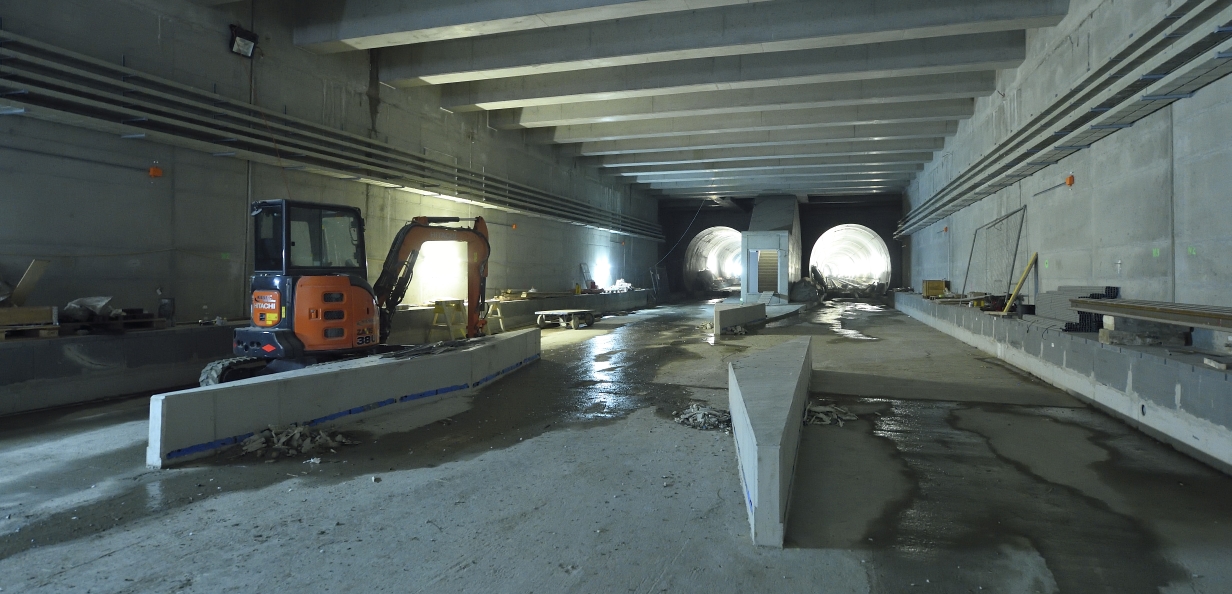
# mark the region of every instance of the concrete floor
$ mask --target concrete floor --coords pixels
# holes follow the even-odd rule
[[[457,592],[656,591],[959,592],[1226,592],[1232,590],[1232,570],[1225,561],[1232,550],[1232,480],[1072,399],[892,310],[853,304],[832,304],[716,345],[697,327],[711,318],[704,305],[673,306],[600,321],[595,329],[545,331],[543,361],[479,393],[472,411],[419,430],[403,431],[394,415],[344,429],[364,442],[313,464],[222,459],[168,472],[143,468],[146,401],[138,399],[0,419],[0,586],[5,591],[167,592],[338,591]],[[729,434],[686,429],[669,421],[670,413],[693,399],[726,406],[726,361],[800,335],[814,335],[815,398],[839,402],[861,417],[848,425],[805,428],[785,551],[751,546]]]

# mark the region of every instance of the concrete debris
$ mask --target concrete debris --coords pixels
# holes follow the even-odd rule
[[[315,457],[304,461],[303,463],[308,464],[320,464],[321,462],[321,458],[319,457]]]
[[[257,458],[266,457],[274,459],[280,457],[291,457],[323,449],[332,450],[343,445],[354,445],[361,443],[348,438],[339,433],[331,433],[321,430],[315,430],[302,426],[279,428],[272,426],[243,441],[240,445],[242,451],[239,455],[255,454]],[[320,458],[312,458],[306,463],[320,463]]]
[[[804,425],[828,425],[836,423],[841,427],[844,425],[844,421],[858,420],[858,417],[841,407],[833,405],[827,405],[815,404],[808,407],[805,412]]]
[[[742,325],[737,325],[735,326],[727,327],[723,328],[721,334],[730,335],[747,335],[748,333],[747,329]]]
[[[793,303],[811,303],[821,299],[822,293],[812,279],[805,278],[797,281],[790,286],[789,293],[789,301]]]
[[[698,330],[707,331],[711,331],[715,328],[713,322],[707,322],[697,327]]]
[[[692,428],[704,430],[731,430],[731,416],[728,410],[716,409],[700,404],[692,404],[685,411],[673,413],[675,422]]]
[[[605,291],[609,293],[621,293],[633,290],[633,286],[623,279],[619,279]]]

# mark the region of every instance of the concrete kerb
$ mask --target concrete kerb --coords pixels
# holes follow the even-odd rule
[[[1027,323],[1015,320],[995,319],[995,338],[973,333],[948,321],[941,308],[958,306],[940,306],[914,295],[897,294],[894,306],[910,317],[992,355],[1107,412],[1134,427],[1228,474],[1232,474],[1232,408],[1208,410],[1200,405],[1212,395],[1200,391],[1203,383],[1218,387],[1220,400],[1232,399],[1232,382],[1227,381],[1227,374],[1161,359],[1146,353],[1102,345],[1079,336],[1048,330],[1041,331],[1042,357],[1008,344],[1008,326]],[[1145,381],[1133,372],[1143,372],[1149,361],[1170,372]],[[1203,417],[1201,413],[1216,413],[1223,416]],[[1120,372],[1126,372],[1125,378],[1118,377]],[[930,306],[937,314],[929,313]]]
[[[810,337],[801,337],[728,364],[729,396],[738,465],[753,542],[759,546],[782,547],[797,457],[804,408],[807,402],[811,372]]]
[[[478,388],[507,375],[540,358],[540,330],[534,328],[492,336],[467,349],[407,359],[390,359],[375,356],[311,367],[303,370],[157,395],[151,398],[147,467],[162,468],[211,455],[239,442],[270,425],[280,426],[297,425],[318,426],[355,419],[378,410],[415,411],[408,422],[417,427],[470,409],[470,398]]]
[[[716,341],[721,335],[723,329],[767,321],[767,314],[766,305],[761,303],[744,305],[740,304],[716,303],[713,309],[713,322]]]

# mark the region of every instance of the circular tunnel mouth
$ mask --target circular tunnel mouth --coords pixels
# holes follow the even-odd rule
[[[719,291],[739,289],[743,272],[740,256],[741,248],[741,235],[739,231],[726,226],[716,226],[704,230],[692,239],[685,252],[685,262],[683,274],[684,286],[689,291]]]
[[[891,272],[891,261],[887,245],[875,231],[861,225],[845,224],[828,229],[817,241],[810,254],[810,273],[820,277],[831,292],[863,292],[882,284],[888,285]]]

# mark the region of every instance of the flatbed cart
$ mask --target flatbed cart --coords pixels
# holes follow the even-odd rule
[[[577,309],[563,309],[555,310],[535,311],[536,323],[539,328],[547,328],[554,324],[566,326],[575,330],[584,325],[589,327],[594,325],[596,314],[595,310]]]

